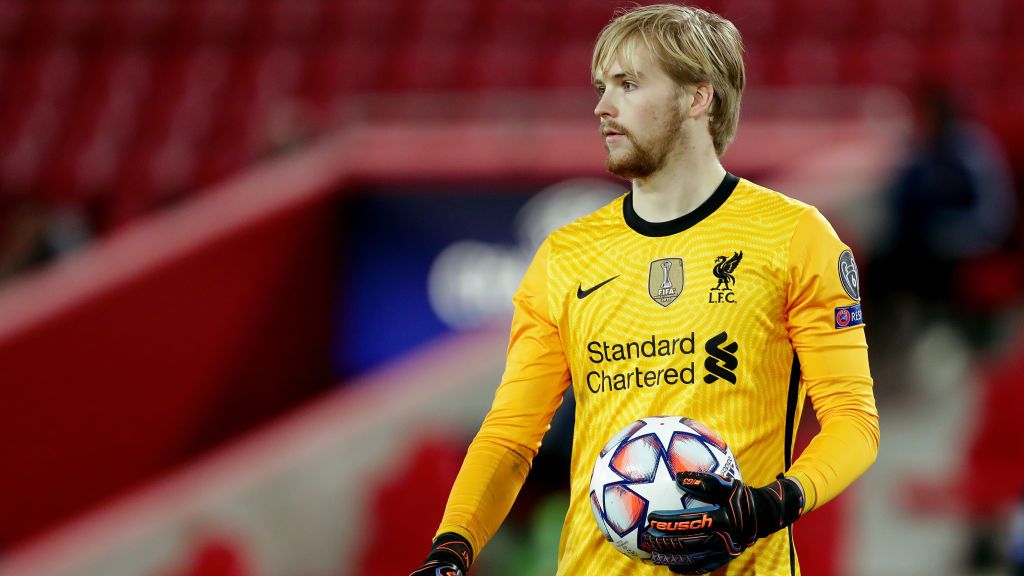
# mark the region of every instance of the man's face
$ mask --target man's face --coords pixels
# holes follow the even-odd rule
[[[612,58],[609,68],[595,72],[595,86],[600,98],[594,114],[601,120],[600,126],[607,153],[607,169],[612,173],[627,179],[647,177],[662,168],[673,153],[680,151],[686,143],[686,134],[683,129],[682,97],[684,93],[651,57],[646,47],[638,46],[635,52],[635,70],[623,66],[622,58]]]

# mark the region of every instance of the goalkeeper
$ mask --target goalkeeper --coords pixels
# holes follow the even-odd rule
[[[559,545],[557,575],[641,576],[676,573],[776,576],[801,574],[791,524],[836,496],[868,468],[877,454],[879,433],[860,303],[860,283],[853,254],[815,208],[727,172],[720,160],[736,132],[745,80],[741,37],[732,22],[698,8],[656,4],[623,12],[598,35],[592,62],[598,125],[607,152],[607,170],[631,183],[631,191],[592,214],[552,233],[541,245],[516,293],[506,368],[491,409],[471,445],[454,486],[427,560],[414,575],[464,575],[510,510],[566,388],[573,385],[576,401],[569,504]],[[746,482],[686,472],[677,479],[679,488],[712,505],[709,522],[692,522],[680,511],[656,509],[640,543],[660,566],[637,563],[608,545],[593,519],[588,482],[593,463],[610,434],[639,418],[675,414],[699,420],[722,434],[734,452]],[[807,399],[813,404],[821,429],[798,459],[792,459],[796,430]],[[623,376],[606,381],[593,374]]]

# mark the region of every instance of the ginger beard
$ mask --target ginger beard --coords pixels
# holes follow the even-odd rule
[[[681,109],[677,109],[659,128],[647,137],[642,139],[614,121],[609,121],[605,125],[625,135],[627,145],[620,143],[613,148],[606,140],[605,145],[607,153],[607,169],[610,173],[628,180],[647,177],[664,167],[669,156],[673,151],[684,146],[686,139],[686,135],[682,128],[683,116]]]

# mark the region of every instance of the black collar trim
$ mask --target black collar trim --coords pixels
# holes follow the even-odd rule
[[[632,192],[626,195],[623,202],[623,216],[628,226],[639,234],[650,237],[660,237],[669,236],[687,230],[709,216],[725,203],[738,184],[740,178],[730,173],[726,173],[725,177],[712,195],[693,211],[675,219],[663,222],[648,222],[637,215],[634,209],[632,199]]]

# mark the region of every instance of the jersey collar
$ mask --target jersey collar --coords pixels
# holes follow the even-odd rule
[[[727,172],[724,178],[712,195],[694,210],[675,219],[663,222],[649,222],[638,216],[634,210],[632,199],[632,192],[626,195],[623,202],[623,216],[628,226],[639,234],[650,237],[662,237],[672,235],[687,230],[709,216],[725,203],[739,182],[739,178]]]

